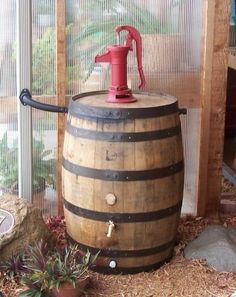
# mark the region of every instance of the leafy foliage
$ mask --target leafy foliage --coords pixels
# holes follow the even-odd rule
[[[17,183],[18,179],[18,175],[17,158],[18,158],[17,154],[18,152],[17,148],[17,144],[15,141],[12,148],[8,147],[7,137],[7,133],[5,133],[3,137],[0,141],[0,183],[1,187],[5,189],[9,189],[10,187],[14,187]]]
[[[49,185],[55,186],[55,159],[53,156],[53,150],[45,150],[45,148],[42,140],[33,139],[33,187],[34,191],[39,190],[45,182]],[[7,131],[0,142],[0,185],[3,189],[13,191],[17,191],[18,179],[18,169],[17,165],[18,153],[17,140],[15,140],[11,149],[8,145],[7,136]]]
[[[24,266],[24,262],[23,255],[13,255],[12,257],[5,261],[0,262],[0,272],[5,274],[6,278],[18,280],[20,276],[21,273],[26,272],[28,271],[26,267]]]
[[[45,147],[43,141],[34,139],[33,142],[33,179],[34,187],[36,188],[38,184],[39,181],[45,180],[47,184],[48,185],[52,185],[54,188],[55,184],[55,161],[54,154],[52,150],[45,150]]]
[[[55,94],[55,78],[54,74],[55,62],[56,49],[55,44],[55,29],[50,27],[44,33],[40,39],[37,39],[35,43],[33,43],[32,56],[33,63],[32,64],[32,74],[33,78],[32,83],[32,90],[34,94],[38,94],[43,95],[41,94],[50,95]]]
[[[24,262],[25,271],[22,276],[22,282],[29,288],[18,297],[25,297],[29,296],[34,297],[42,297],[47,296],[52,288],[59,288],[61,284],[66,282],[71,283],[75,288],[77,285],[77,280],[86,274],[89,267],[96,259],[97,255],[92,256],[89,251],[82,257],[76,245],[70,245],[61,251],[58,250],[53,252],[49,251],[46,244],[40,242],[34,246],[30,246],[25,255]]]
[[[48,297],[49,292],[47,289],[43,289],[40,277],[41,278],[40,274],[35,274],[30,277],[31,278],[23,277],[22,276],[22,281],[26,286],[27,284],[28,289],[24,291],[19,294],[19,297]]]
[[[47,297],[49,296],[48,293],[41,290],[36,287],[34,287],[36,288],[32,287],[27,290],[19,294],[19,297]]]
[[[21,281],[29,288],[21,293],[18,297],[29,297],[27,296],[36,297],[47,297],[49,292],[49,282],[47,278],[46,267],[46,258],[48,253],[48,249],[47,244],[41,241],[33,246],[29,246],[29,247],[24,256],[24,265],[26,272],[22,274]]]
[[[75,288],[77,285],[77,280],[84,276],[88,270],[89,266],[97,259],[97,253],[95,256],[91,255],[89,251],[82,257],[78,251],[78,247],[76,245],[67,247],[63,252],[59,252],[55,255],[51,257],[47,264],[47,268],[46,269],[48,273],[49,277],[51,281],[51,286],[58,289],[61,284],[66,282],[71,283]]]
[[[33,78],[32,83],[32,90],[33,94],[43,95],[52,95],[56,93],[55,74],[54,76],[56,64],[56,35],[55,28],[50,27],[42,34],[41,38],[37,39],[33,44],[32,57],[32,74]],[[68,52],[66,56],[67,60],[66,75],[66,81],[68,85],[76,79],[79,79],[80,75],[80,65],[73,60],[77,58],[70,51],[70,46],[68,46]],[[70,23],[66,28],[67,43],[70,44],[71,42],[70,36],[72,28]]]
[[[0,272],[6,276],[17,281],[20,281],[28,287],[24,292],[20,293],[19,297],[48,297],[53,288],[59,289],[60,285],[66,282],[71,283],[74,287],[78,287],[78,280],[86,275],[89,267],[93,264],[96,259],[98,254],[92,256],[89,251],[83,256],[79,253],[77,245],[70,245],[62,250],[50,250],[45,242],[41,241],[33,246],[29,246],[23,255],[19,255],[13,256],[8,260],[0,263]]]

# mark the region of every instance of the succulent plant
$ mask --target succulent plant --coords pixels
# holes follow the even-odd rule
[[[97,257],[97,254],[93,255],[88,251],[83,257],[78,250],[78,245],[70,245],[61,252],[59,252],[51,256],[47,263],[47,270],[48,276],[50,280],[50,284],[52,288],[59,288],[61,284],[66,283],[71,283],[75,288],[77,285],[77,281],[81,278],[85,276],[90,266],[93,264]]]
[[[5,277],[9,279],[13,279],[17,281],[19,280],[21,274],[29,271],[27,269],[24,265],[24,259],[23,255],[11,255],[13,256],[5,261],[0,262],[0,272],[5,275]]]
[[[41,241],[33,246],[29,246],[23,256],[14,256],[0,265],[0,272],[4,273],[15,280],[20,281],[28,287],[26,290],[20,293],[19,297],[49,297],[53,289],[58,289],[63,283],[69,283],[73,285],[73,287],[78,287],[78,280],[86,276],[89,267],[93,264],[96,259],[97,255],[92,255],[89,251],[83,256],[79,251],[77,245],[69,245],[62,250],[50,250],[45,242]]]

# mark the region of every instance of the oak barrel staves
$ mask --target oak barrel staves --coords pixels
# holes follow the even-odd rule
[[[95,270],[107,273],[133,273],[150,270],[159,266],[171,257],[181,208],[183,191],[183,158],[181,132],[178,105],[176,99],[172,96],[153,94],[135,94],[138,101],[131,104],[105,103],[106,92],[98,91],[75,96],[70,102],[64,142],[62,179],[63,183],[64,206],[68,237],[77,242],[82,251],[100,252],[96,265]],[[115,225],[111,230],[111,237],[107,237],[110,222]]]

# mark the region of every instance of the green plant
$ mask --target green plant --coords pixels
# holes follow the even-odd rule
[[[21,274],[21,282],[29,288],[21,293],[20,293],[19,297],[47,297],[49,294],[49,282],[47,278],[46,263],[46,258],[48,254],[48,249],[47,244],[41,241],[34,245],[29,247],[24,256],[24,266],[26,271]]]
[[[89,251],[82,257],[78,250],[78,245],[71,245],[65,248],[64,252],[59,252],[51,257],[47,264],[47,270],[50,281],[51,288],[58,288],[64,283],[71,283],[75,287],[76,287],[80,278],[85,276],[87,272],[89,267],[96,259],[97,255],[91,255]]]
[[[17,151],[16,142],[14,142],[13,148],[9,148],[8,145],[7,137],[7,133],[5,133],[3,137],[0,141],[0,187],[6,190],[12,187],[15,187],[18,181],[18,176],[17,157]]]
[[[42,140],[38,140],[34,138],[33,141],[33,185],[36,190],[38,188],[37,187],[40,183],[40,181],[45,181],[47,185],[54,187],[55,187],[55,159],[53,150],[50,149],[46,150],[44,144]]]
[[[32,93],[35,95],[56,95],[56,80],[55,76],[56,60],[56,32],[55,27],[51,26],[43,30],[38,36],[33,38],[32,45]],[[54,6],[54,0],[42,1],[33,0],[32,4],[32,8],[35,14],[33,18],[33,27],[37,33],[38,30],[40,15],[45,14],[45,15],[49,14],[53,20],[54,15],[52,10]],[[13,44],[12,59],[15,64],[16,62],[17,50],[16,43]]]
[[[24,259],[24,266],[26,270],[22,275],[21,281],[29,288],[21,293],[19,297],[25,297],[29,296],[34,297],[42,297],[50,295],[53,288],[59,289],[60,286],[65,283],[70,283],[76,288],[78,284],[78,280],[85,276],[89,267],[96,259],[97,255],[92,256],[89,251],[83,256],[80,254],[76,245],[70,245],[61,251],[49,251],[46,244],[40,242],[34,246],[29,247]]]
[[[51,27],[46,29],[42,36],[33,43],[32,56],[32,93],[36,95],[54,95],[56,92],[55,76],[54,74],[56,59],[56,35],[55,28]],[[75,61],[80,59],[74,57],[74,53],[70,51],[70,46],[71,40],[70,36],[72,27],[70,23],[66,28],[66,35],[68,44],[66,57],[67,61],[66,74],[66,80],[67,86],[70,86],[74,81],[79,79],[80,75],[80,68],[79,64]]]
[[[46,95],[52,95],[56,93],[55,86],[55,77],[54,73],[55,63],[56,48],[55,43],[55,28],[51,27],[46,29],[41,38],[37,39],[33,44],[32,51],[32,90],[33,94]]]
[[[37,275],[35,280],[32,280],[34,279],[28,281],[24,280],[26,281],[24,282],[29,288],[29,289],[25,291],[20,293],[18,297],[49,297],[48,292],[41,288],[41,284],[40,281],[37,281],[38,276]]]
[[[23,258],[17,255],[15,256],[14,256],[8,260],[0,264],[0,270],[1,274],[4,274],[5,279],[10,279],[15,281],[17,283],[21,282],[25,284],[28,288],[28,289],[21,293],[20,293],[19,297],[48,297],[49,290],[46,286],[47,280],[45,279],[46,275],[46,274],[40,271],[35,271],[33,274],[31,269],[27,268],[26,262],[25,262]]]
[[[8,279],[13,279],[18,282],[21,274],[20,273],[27,272],[26,266],[25,268],[24,263],[23,255],[13,255],[13,256],[5,261],[1,261],[0,264],[0,273],[4,274],[5,278]]]
[[[48,295],[46,291],[43,287],[42,276],[38,273],[33,275],[29,278],[26,277],[27,274],[31,272],[31,271],[27,266],[23,255],[13,255],[10,259],[1,262],[0,265],[0,273],[3,274],[6,279],[10,279],[16,281],[14,282],[19,283],[21,281],[28,286],[29,289],[26,290],[19,295],[21,297],[48,297]]]
[[[55,186],[55,161],[52,150],[45,150],[44,144],[42,140],[38,140],[34,138],[33,141],[33,165],[32,163],[33,171],[33,190],[36,192],[42,189],[42,187],[45,187],[45,181],[47,185]],[[5,190],[14,192],[17,191],[18,185],[18,167],[17,163],[18,157],[18,153],[17,140],[14,141],[12,147],[8,147],[7,131],[0,142],[0,187]]]

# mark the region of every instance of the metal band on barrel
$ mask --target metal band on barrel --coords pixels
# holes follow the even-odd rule
[[[82,103],[78,100],[87,97],[85,96],[89,96],[107,94],[107,91],[97,91],[95,92],[90,92],[77,95],[73,97],[69,104],[69,114],[79,118],[101,119],[106,120],[104,119],[111,120],[123,120],[143,118],[147,118],[164,116],[175,113],[179,113],[178,107],[178,103],[177,101],[173,103],[173,96],[172,99],[172,103],[166,105],[160,106],[145,107],[133,108],[116,108],[100,107],[88,105]],[[166,95],[165,94],[166,98],[171,97]]]
[[[113,223],[124,223],[145,222],[154,221],[162,219],[177,213],[181,210],[182,202],[183,201],[181,201],[174,205],[170,207],[151,212],[131,213],[110,213],[95,211],[96,210],[85,209],[71,203],[65,199],[64,200],[64,206],[67,210],[76,215],[80,217],[86,218],[92,220],[107,222],[110,220],[115,222]]]
[[[67,236],[68,240],[74,244],[77,244],[80,250],[85,252],[88,250],[93,254],[97,254],[99,251],[99,257],[111,257],[115,258],[134,257],[141,257],[153,255],[164,251],[168,249],[172,249],[173,248],[175,243],[175,238],[170,241],[164,244],[154,247],[146,249],[136,250],[117,250],[110,248],[97,248],[89,246],[75,240],[67,233]]]
[[[89,139],[105,141],[114,142],[135,142],[162,139],[178,135],[181,133],[181,127],[180,125],[161,130],[153,131],[140,132],[130,133],[108,132],[91,130],[78,128],[73,126],[68,122],[67,121],[66,127],[66,131],[71,135],[78,137]]]
[[[149,180],[161,178],[169,176],[179,172],[183,170],[183,162],[182,160],[172,165],[165,167],[146,170],[126,171],[108,170],[92,168],[82,166],[75,164],[64,158],[63,159],[63,168],[76,175],[91,178],[102,180],[113,181],[126,181]]]
[[[159,268],[166,263],[169,262],[172,257],[172,256],[153,264],[143,266],[133,267],[121,267],[111,268],[108,266],[95,265],[90,268],[91,270],[105,274],[121,274],[119,273],[126,274],[133,274],[141,272],[145,272],[155,270]]]
[[[146,272],[158,269],[159,268],[166,263],[169,262],[172,257],[170,256],[165,259],[159,262],[152,264],[143,266],[135,267],[121,267],[111,268],[108,266],[94,265],[90,267],[90,269],[96,272],[102,273],[105,274],[121,274],[119,273],[126,274],[134,274],[142,272]]]

